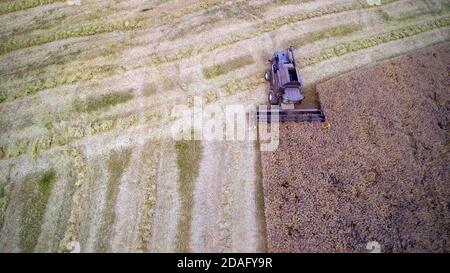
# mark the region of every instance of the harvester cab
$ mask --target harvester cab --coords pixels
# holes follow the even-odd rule
[[[264,78],[271,83],[268,94],[268,101],[270,106],[260,107],[256,113],[256,119],[261,122],[284,121],[325,121],[325,117],[321,108],[302,108],[302,102],[305,98],[303,91],[303,81],[299,69],[295,60],[294,49],[291,45],[286,51],[276,51],[269,61],[270,67],[265,73]]]

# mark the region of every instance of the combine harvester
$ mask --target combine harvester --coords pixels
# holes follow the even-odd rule
[[[302,102],[305,97],[302,92],[303,87],[303,83],[301,75],[295,60],[294,49],[291,45],[286,51],[276,51],[270,61],[269,59],[270,68],[265,73],[264,78],[271,83],[268,95],[268,101],[271,106],[260,106],[256,114],[256,121],[261,122],[286,121],[316,121],[325,122],[325,116],[321,108],[302,108]]]

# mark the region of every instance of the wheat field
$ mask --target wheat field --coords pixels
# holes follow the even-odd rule
[[[263,252],[267,250],[259,143],[255,141],[193,141],[173,140],[168,136],[170,125],[177,121],[170,113],[175,105],[184,104],[191,108],[194,97],[200,97],[209,105],[223,106],[235,103],[254,105],[265,103],[267,87],[262,77],[268,60],[274,50],[294,45],[306,87],[313,90],[317,83],[363,66],[450,39],[450,2],[446,0],[390,0],[374,5],[358,0],[280,0],[268,1],[178,0],[120,1],[0,0],[0,161],[0,252]]]

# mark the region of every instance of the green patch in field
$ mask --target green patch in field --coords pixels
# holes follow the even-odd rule
[[[202,155],[203,148],[200,140],[179,140],[181,141],[176,141],[175,146],[177,153],[177,162],[179,170],[179,191],[181,199],[181,203],[182,213],[178,224],[177,245],[176,251],[180,252],[190,252],[189,241],[191,228],[192,214],[194,195],[194,183],[199,173],[200,162]]]
[[[203,73],[206,79],[210,79],[230,72],[254,63],[254,59],[250,55],[246,55],[244,56],[236,57],[231,60],[221,64],[219,64],[206,68],[203,69]]]
[[[40,175],[36,180],[36,178],[25,181],[20,193],[20,197],[23,203],[22,213],[20,220],[21,225],[20,236],[20,247],[22,252],[33,252],[37,243],[41,231],[41,227],[46,210],[49,198],[55,182],[56,180],[56,174],[54,170],[49,170]]]
[[[291,45],[295,47],[300,47],[304,45],[309,44],[321,40],[334,37],[340,37],[345,36],[362,29],[362,25],[351,24],[349,25],[342,25],[337,27],[325,29],[325,30],[314,32],[309,33],[302,37],[285,42],[285,47]]]
[[[383,21],[388,22],[392,21],[393,20],[395,19],[388,13],[386,11],[380,10],[379,13]]]
[[[256,76],[255,76],[233,80],[228,82],[224,85],[222,87],[224,94],[228,96],[235,94],[239,92],[246,92],[255,90],[257,88],[266,82],[262,76],[258,75]]]
[[[218,98],[219,97],[217,93],[213,90],[208,91],[203,94],[203,99],[204,99],[206,103],[210,103],[215,102]]]
[[[1,103],[7,99],[7,95],[5,91],[0,91],[0,103]]]
[[[81,37],[94,35],[104,33],[119,31],[130,31],[139,29],[147,25],[147,23],[143,17],[132,20],[128,20],[115,22],[104,22],[90,23],[74,28],[55,32],[51,32],[33,36],[27,35],[16,36],[11,38],[4,38],[0,39],[0,55],[16,50],[45,44],[48,43],[59,40],[63,40],[74,37]]]
[[[119,191],[120,180],[124,172],[128,166],[130,161],[131,155],[131,150],[127,149],[123,151],[113,151],[108,160],[108,167],[109,175],[108,188],[106,196],[106,202],[104,214],[104,218],[103,222],[97,250],[99,252],[105,252],[109,251],[109,243],[115,218],[115,206],[117,198]]]
[[[49,19],[48,17],[38,23],[38,29],[49,29],[55,26],[62,24],[62,23],[66,18],[67,16],[64,14],[62,14]]]
[[[154,214],[154,208],[156,204],[156,188],[158,167],[157,167],[159,159],[160,151],[162,144],[161,142],[151,140],[145,144],[142,155],[143,161],[146,165],[147,172],[146,173],[145,197],[144,202],[142,209],[142,216],[141,221],[139,224],[139,230],[138,234],[139,238],[139,243],[138,248],[140,251],[147,252],[148,248],[152,235],[153,222]]]
[[[18,90],[14,89],[6,90],[0,90],[0,98],[0,102],[6,101],[12,101],[21,97],[33,95],[43,90],[48,89],[55,88],[62,85],[79,83],[104,78],[118,73],[125,70],[123,67],[117,67],[110,65],[101,65],[103,66],[84,67],[73,69],[67,72],[64,72],[59,75],[51,77],[42,77],[39,79],[24,83],[22,85]]]
[[[111,107],[121,103],[127,102],[133,98],[133,94],[131,90],[127,92],[121,93],[117,92],[94,97],[89,97],[83,100],[79,99],[75,100],[73,104],[73,108],[78,112],[91,112]]]

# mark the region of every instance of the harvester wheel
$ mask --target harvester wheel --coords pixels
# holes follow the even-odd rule
[[[277,105],[278,103],[278,99],[277,97],[272,90],[270,92],[269,90],[268,99],[269,103],[272,105]]]
[[[264,78],[266,81],[270,81],[270,72],[269,71],[265,71]]]

